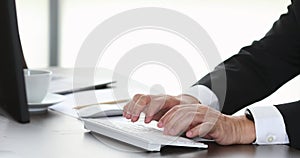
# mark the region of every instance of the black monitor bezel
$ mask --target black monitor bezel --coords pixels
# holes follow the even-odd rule
[[[26,123],[30,121],[30,117],[28,109],[25,87],[23,67],[24,65],[23,54],[19,35],[17,19],[16,8],[15,0],[0,0],[0,18],[1,23],[0,28],[0,71],[1,75],[0,82],[0,106],[5,112],[7,114],[17,121],[21,123]]]

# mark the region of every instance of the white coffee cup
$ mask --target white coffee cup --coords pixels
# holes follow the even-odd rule
[[[40,103],[45,97],[47,95],[52,73],[51,71],[43,70],[38,70],[24,69],[24,74],[26,91],[27,99],[28,103]]]

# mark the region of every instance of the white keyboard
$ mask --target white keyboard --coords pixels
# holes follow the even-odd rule
[[[163,135],[162,131],[156,128],[150,127],[145,124],[139,123],[134,123],[127,121],[121,120],[123,121],[110,120],[107,118],[102,118],[98,119],[83,119],[84,124],[85,128],[92,131],[118,140],[144,149],[150,151],[160,151],[161,147],[168,145],[171,146],[181,146],[188,147],[203,148],[207,148],[207,145],[200,142],[197,142],[193,140],[182,137],[172,136]]]

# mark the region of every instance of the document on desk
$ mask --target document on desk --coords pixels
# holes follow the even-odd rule
[[[84,82],[80,83],[75,83],[74,85],[73,78],[71,77],[54,77],[51,81],[49,87],[49,92],[54,93],[65,95],[65,94],[69,94],[75,92],[86,90],[104,89],[105,88],[112,83],[114,83],[114,81],[110,81],[109,79],[105,79],[97,82],[91,85]]]
[[[118,108],[122,110],[124,105],[127,103],[125,102],[114,104],[104,104],[102,105],[97,103],[110,102],[116,100],[124,100],[128,99],[128,96],[120,97],[116,98],[114,94],[114,90],[112,89],[103,89],[101,90],[96,90],[86,91],[75,93],[71,93],[73,94],[66,95],[66,99],[62,102],[54,105],[49,108],[52,110],[57,111],[70,116],[77,118],[79,118],[79,115],[78,110],[74,109],[75,107],[80,106],[90,105],[93,106],[99,106],[101,110],[109,111],[109,110]],[[114,115],[117,113],[113,113]],[[103,108],[100,107],[103,106]]]
[[[90,87],[94,88],[96,85],[96,89],[100,89],[101,85],[105,85],[108,83],[114,82],[115,81],[113,78],[114,71],[108,69],[100,68],[82,68],[78,67],[74,68],[56,68],[55,67],[47,69],[53,72],[53,74],[52,79],[49,86],[49,92],[52,93],[57,93],[65,95],[67,93],[62,93],[65,92],[69,92],[68,94],[73,91],[76,90],[81,89],[88,90],[92,90]]]

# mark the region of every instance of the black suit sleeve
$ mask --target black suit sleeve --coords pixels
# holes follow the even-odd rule
[[[299,149],[300,149],[300,129],[299,125],[300,113],[300,101],[296,101],[298,102],[288,103],[289,104],[276,105],[282,115],[283,116],[286,128],[286,131],[289,137],[290,145]]]
[[[217,96],[222,107],[222,112],[226,114],[232,114],[235,112],[248,105],[258,101],[270,95],[285,83],[299,74],[300,70],[300,0],[294,0],[288,8],[288,13],[282,15],[278,21],[274,23],[274,24],[270,31],[261,40],[253,42],[252,45],[242,48],[239,53],[231,57],[215,68],[216,69],[196,83],[209,87]],[[296,122],[296,120],[300,120],[300,103],[298,102],[277,106],[279,110],[282,114],[286,123],[287,132],[289,136],[292,145],[300,148],[300,127]],[[226,84],[225,92],[222,89],[222,83]]]

